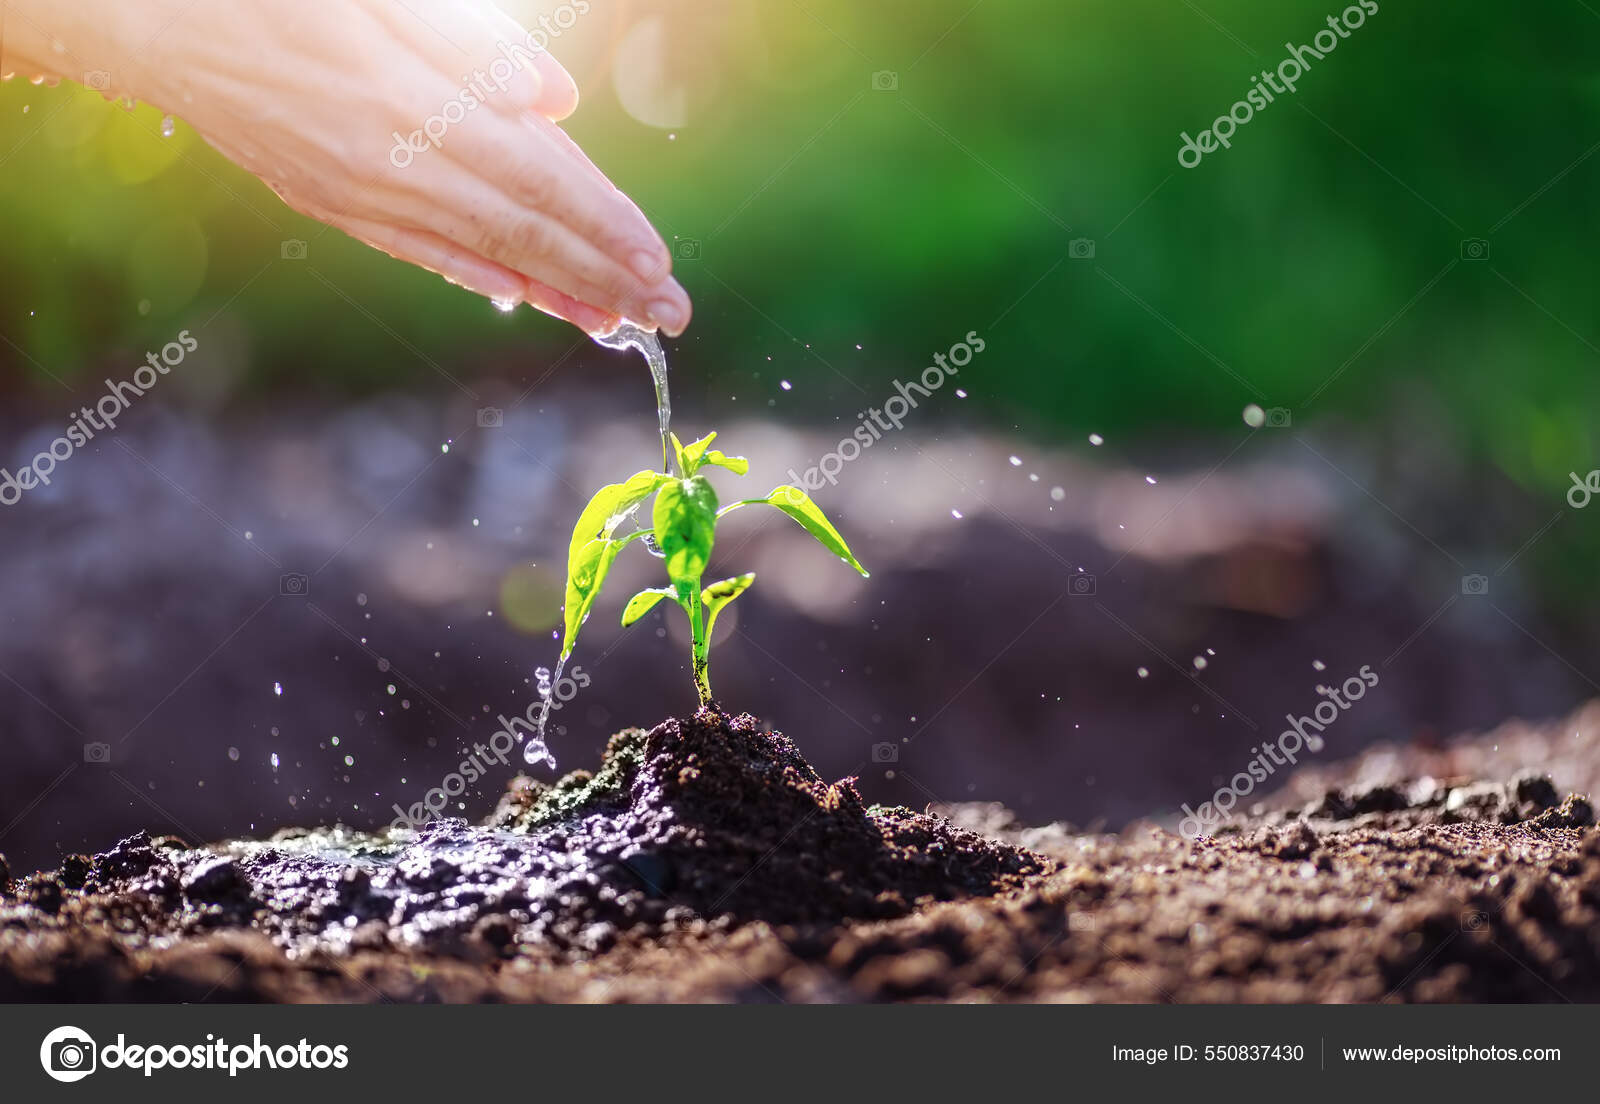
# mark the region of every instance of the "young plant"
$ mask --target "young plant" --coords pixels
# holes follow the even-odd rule
[[[569,549],[562,662],[571,655],[579,632],[593,608],[612,564],[623,548],[633,540],[651,538],[668,574],[669,586],[645,589],[632,597],[622,613],[622,626],[631,626],[665,598],[673,598],[684,611],[690,622],[695,687],[702,706],[712,702],[708,665],[711,635],[718,613],[754,583],[752,572],[703,586],[701,581],[711,556],[717,522],[733,510],[750,505],[771,505],[791,517],[828,549],[864,576],[868,575],[831,523],[801,488],[781,484],[764,498],[743,500],[719,507],[717,495],[701,470],[714,466],[742,475],[748,473],[749,461],[710,448],[715,432],[686,446],[671,436],[678,475],[641,470],[623,483],[607,485],[594,495],[575,525]],[[618,537],[617,532],[650,496],[655,495],[650,528],[641,527]]]

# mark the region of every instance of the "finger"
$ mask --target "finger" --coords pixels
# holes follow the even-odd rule
[[[577,164],[587,170],[596,181],[611,190],[621,194],[614,184],[583,151],[564,129],[548,118],[538,115],[529,118],[527,122],[549,138],[548,139]]]
[[[470,96],[473,109],[480,104],[491,104],[512,111],[537,110],[544,97],[543,80],[537,64],[537,52],[519,39],[506,40],[488,14],[472,5],[440,0],[407,0],[406,4],[384,5],[390,9],[388,20],[397,37],[447,77],[458,78],[459,97],[464,104]]]
[[[553,122],[535,116],[529,121],[544,133],[573,160],[588,171],[595,180],[614,192],[639,219],[649,220],[631,197],[617,189],[615,185],[592,161],[564,130]],[[672,261],[669,251],[659,272],[660,277],[670,276]]]
[[[554,120],[565,119],[576,109],[579,99],[578,87],[570,74],[548,51],[549,37],[546,32],[532,33],[516,20],[492,5],[483,12],[499,38],[524,43],[536,49],[535,66],[542,83],[541,97],[534,109],[541,115]]]
[[[537,281],[528,280],[527,301],[541,311],[572,323],[591,335],[608,333],[615,329],[621,320],[620,316],[592,307]]]
[[[537,65],[543,84],[542,95],[536,107],[537,112],[554,121],[563,120],[572,115],[579,105],[580,95],[575,80],[561,63],[547,51],[538,54]]]
[[[543,312],[569,322],[591,334],[610,332],[618,322],[617,316],[591,306],[479,256],[430,232],[347,217],[335,223],[340,229],[386,254],[444,276],[447,280],[498,302],[527,302]]]
[[[590,305],[640,322],[678,332],[687,321],[689,310],[686,293],[669,278],[645,282],[558,221],[538,211],[517,211],[510,217],[478,225],[478,237],[467,239],[479,253]],[[493,196],[484,202],[506,208],[504,197]]]
[[[593,170],[569,157],[558,140],[537,121],[525,115],[516,121],[518,140],[509,146],[499,128],[470,127],[460,143],[454,143],[446,152],[471,173],[488,176],[517,206],[546,214],[645,282],[657,282],[671,272],[671,255],[660,236],[638,210],[613,188],[599,182]]]
[[[341,217],[330,221],[333,225],[361,241],[393,257],[419,266],[443,276],[449,281],[497,301],[523,301],[527,291],[527,280],[519,273],[487,259],[432,233],[407,227],[390,225],[353,217]]]
[[[382,222],[425,231],[603,311],[673,328],[687,312],[687,296],[670,279],[642,280],[549,215],[516,202],[475,171],[451,159],[439,158],[417,163],[410,172],[394,177],[395,191],[384,193]]]

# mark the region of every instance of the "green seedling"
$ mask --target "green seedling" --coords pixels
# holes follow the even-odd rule
[[[702,470],[714,466],[745,476],[749,461],[710,448],[715,432],[684,447],[675,435],[669,437],[679,475],[642,470],[622,483],[607,485],[594,495],[575,525],[569,550],[562,663],[571,655],[579,634],[620,551],[632,541],[650,538],[667,571],[669,586],[641,590],[624,606],[622,626],[631,626],[666,598],[673,598],[688,616],[691,631],[694,683],[702,706],[712,702],[708,666],[711,635],[718,614],[754,583],[752,572],[703,586],[702,577],[710,561],[718,520],[743,506],[772,505],[796,521],[830,551],[864,576],[869,575],[834,527],[803,489],[781,484],[764,498],[741,500],[722,507]],[[619,537],[618,532],[654,494],[650,528],[640,527]]]

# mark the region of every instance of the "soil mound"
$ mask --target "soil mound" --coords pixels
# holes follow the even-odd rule
[[[599,769],[546,786],[520,779],[485,825],[443,819],[417,830],[371,835],[334,828],[199,848],[140,834],[93,858],[69,857],[55,872],[0,880],[0,1000],[537,1001],[851,1001],[855,1000],[1252,1002],[1600,1001],[1600,838],[1591,801],[1536,773],[1469,774],[1470,744],[1419,774],[1392,748],[1323,771],[1336,786],[1295,785],[1211,838],[1190,840],[1147,824],[1117,835],[1087,834],[1066,824],[1027,825],[1002,806],[967,804],[925,814],[864,806],[850,781],[825,784],[784,738],[748,718],[707,713],[616,736]],[[1551,724],[1524,758],[1569,779],[1594,768],[1570,723]]]
[[[864,805],[851,779],[826,784],[782,734],[763,730],[757,719],[702,710],[693,717],[614,736],[598,771],[573,773],[548,787],[521,778],[485,825],[450,818],[374,835],[339,828],[284,832],[266,842],[232,841],[201,850],[140,834],[93,858],[70,856],[57,871],[20,880],[0,906],[0,927],[58,936],[67,950],[74,932],[102,935],[122,947],[151,948],[175,938],[245,928],[296,954],[394,950],[477,960],[514,957],[524,948],[571,957],[607,951],[622,940],[683,931],[730,930],[745,922],[834,925],[848,919],[887,919],[906,915],[920,904],[993,894],[1053,868],[1049,861],[1012,845],[983,838],[934,815]]]

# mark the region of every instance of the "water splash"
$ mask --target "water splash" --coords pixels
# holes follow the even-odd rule
[[[544,761],[554,770],[558,764],[544,741],[546,726],[553,699],[553,687],[561,677],[565,662],[564,656],[557,661],[554,672],[542,666],[535,670],[537,689],[542,704],[533,731],[527,734],[524,746],[524,761],[531,765]]]
[[[662,470],[673,475],[682,475],[677,469],[675,452],[670,445],[670,429],[671,409],[666,358],[657,334],[624,320],[611,333],[595,336],[594,340],[604,347],[621,350],[637,349],[646,359],[655,388],[663,456]]]

